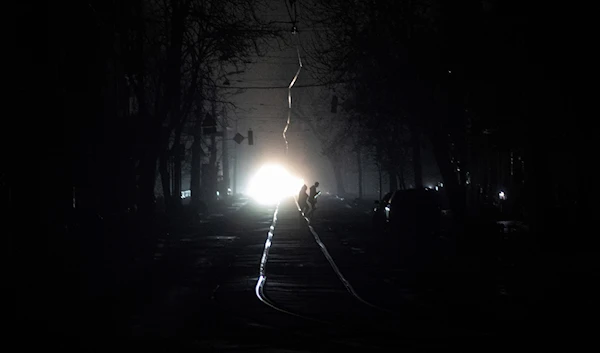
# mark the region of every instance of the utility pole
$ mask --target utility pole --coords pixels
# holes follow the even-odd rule
[[[223,186],[224,190],[221,191],[224,196],[228,195],[228,190],[230,186],[229,162],[228,147],[228,125],[227,120],[224,109],[222,111],[222,157],[223,179]]]
[[[363,198],[363,178],[362,161],[361,157],[362,149],[359,147],[357,147],[356,150],[357,165],[358,171],[358,198],[361,199]]]
[[[238,155],[237,146],[237,142],[234,146],[234,156],[233,177],[233,185],[232,190],[234,196],[238,193],[237,184],[238,163]],[[235,130],[237,133],[238,129],[238,122],[239,118],[236,118],[235,123]]]
[[[216,88],[213,86],[212,91],[211,114],[213,121],[210,122],[214,124],[214,130],[211,131],[210,138],[210,153],[208,171],[209,169],[208,184],[210,185],[207,189],[208,196],[207,201],[212,203],[212,202],[216,201],[216,192],[218,189],[218,184],[217,177],[218,173],[217,164],[217,143],[216,138],[217,132],[217,128],[216,99]]]
[[[238,159],[237,144],[240,144],[244,139],[248,139],[248,145],[254,145],[253,138],[253,130],[249,128],[247,137],[245,137],[238,132],[238,119],[236,119],[236,133],[232,139],[237,143],[234,150],[234,161],[233,184],[233,192],[235,195],[238,191],[237,187],[238,169]]]

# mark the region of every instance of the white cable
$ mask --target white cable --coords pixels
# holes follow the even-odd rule
[[[266,267],[268,259],[269,251],[271,247],[275,228],[277,221],[277,215],[279,211],[279,204],[278,202],[274,212],[271,226],[270,226],[260,263],[259,276],[255,288],[255,294],[259,300],[268,306],[280,312],[307,320],[325,324],[329,324],[329,322],[306,316],[283,309],[277,306],[267,298],[264,292],[264,288],[267,278],[266,271]]]
[[[297,71],[295,75],[290,83],[288,87],[288,112],[287,121],[283,131],[283,136],[285,143],[285,153],[287,157],[289,144],[287,138],[286,133],[288,129],[291,122],[292,98],[291,94],[291,90],[295,83],[299,75],[302,68],[302,62],[299,49],[299,37],[297,37],[298,44],[297,42],[296,48],[299,66]],[[295,29],[293,35],[297,36]]]
[[[371,303],[363,299],[355,290],[350,283],[344,276],[339,269],[337,265],[331,256],[327,248],[320,238],[319,236],[312,226],[310,220],[304,213],[299,205],[296,197],[293,198],[295,202],[298,210],[306,222],[310,232],[311,232],[316,242],[319,246],[323,254],[338,277],[344,286],[347,291],[355,298],[359,301],[368,306],[383,312],[389,313],[393,313],[392,311],[381,307]]]

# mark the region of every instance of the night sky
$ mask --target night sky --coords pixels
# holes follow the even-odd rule
[[[246,142],[232,148],[237,148],[239,168],[240,188],[244,186],[253,173],[263,163],[281,163],[286,165],[289,170],[306,181],[309,185],[319,180],[322,190],[335,193],[336,189],[331,164],[323,154],[320,142],[308,125],[301,119],[334,119],[334,115],[330,112],[331,98],[334,94],[332,88],[323,87],[315,77],[314,68],[311,68],[311,59],[306,51],[315,29],[299,26],[299,34],[294,35],[290,32],[284,38],[285,42],[273,42],[271,46],[265,49],[264,55],[255,57],[244,73],[236,75],[231,80],[231,91],[236,92],[235,87],[253,87],[250,89],[238,91],[232,98],[233,107],[228,107],[228,119],[233,127],[237,117],[238,129],[244,136],[249,128],[253,128],[255,139],[255,146],[248,146]],[[441,180],[430,146],[424,140],[422,153],[425,185],[437,185]],[[377,168],[370,156],[366,155],[363,159],[364,177],[363,184],[365,193],[373,196],[378,195],[379,189]],[[289,155],[285,157],[285,145],[282,134],[286,122],[288,110],[287,87],[298,69],[298,57],[296,48],[299,48],[303,66],[299,76],[292,90],[292,121],[288,132],[289,146]],[[348,156],[345,169],[345,183],[347,191],[354,194],[358,192],[357,185],[356,162],[354,156]],[[288,13],[283,9],[273,9],[273,14],[264,16],[274,20],[287,21]],[[271,87],[267,89],[259,89],[259,87]],[[384,188],[389,184],[384,180]],[[274,89],[272,87],[286,87]]]

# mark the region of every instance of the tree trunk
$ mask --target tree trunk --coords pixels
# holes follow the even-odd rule
[[[399,181],[399,189],[402,190],[406,190],[406,186],[404,174],[404,169],[405,168],[402,167],[398,168],[398,172],[397,176]]]
[[[204,102],[202,98],[197,98],[196,104],[200,109],[194,116],[195,118],[193,135],[194,139],[191,149],[192,156],[191,157],[190,187],[191,197],[190,203],[192,207],[196,207],[200,205],[201,195],[201,177],[202,157],[204,153],[202,146],[202,123],[203,111],[202,106]],[[202,92],[201,85],[198,91]]]
[[[208,171],[207,175],[203,176],[204,186],[206,192],[207,198],[206,202],[212,203],[216,200],[217,182],[217,165],[216,167],[217,159],[217,149],[216,134],[212,133],[210,140],[211,142],[210,149],[210,153]]]
[[[333,170],[336,183],[336,191],[339,196],[342,196],[346,194],[343,177],[343,169],[341,163],[338,159],[334,157],[330,157],[329,159],[332,165]]]
[[[156,207],[155,188],[157,161],[160,153],[160,148],[156,145],[162,142],[161,119],[162,115],[158,114],[150,115],[146,98],[146,78],[144,50],[145,32],[145,22],[141,16],[135,16],[136,22],[136,29],[134,55],[134,64],[133,71],[137,82],[134,86],[134,90],[138,103],[139,110],[138,123],[142,128],[140,133],[142,137],[141,152],[139,167],[138,194],[138,211],[144,218],[153,216]],[[136,13],[143,13],[143,2],[135,2],[137,8]]]
[[[169,210],[171,205],[171,184],[169,170],[168,166],[169,160],[168,151],[164,151],[159,158],[159,171],[161,178],[165,208],[167,210]]]
[[[357,159],[358,179],[358,198],[361,199],[363,198],[363,176],[362,165],[361,152],[362,152],[360,148],[357,148],[356,153]]]
[[[206,198],[206,202],[210,204],[216,201],[217,181],[217,149],[216,132],[210,134],[209,160],[206,174],[203,173],[202,178],[202,183]],[[211,93],[212,98],[211,107],[211,115],[216,124],[217,115],[216,112],[216,89],[213,85]]]
[[[173,146],[174,156],[174,171],[173,175],[174,181],[173,196],[173,205],[177,207],[181,206],[181,198],[182,184],[181,186],[182,178],[182,160],[185,156],[185,145],[181,143],[181,137],[183,126],[187,120],[186,117],[182,117],[181,120],[175,130],[175,142]],[[179,114],[179,109],[176,109],[178,114]]]
[[[439,130],[432,133],[431,141],[433,146],[434,154],[441,174],[451,207],[455,215],[455,219],[459,224],[464,220],[465,208],[465,195],[463,187],[460,184],[454,166],[450,161],[450,156],[448,148],[448,142],[443,131]]]
[[[155,208],[155,203],[154,190],[156,174],[156,162],[157,158],[154,150],[146,151],[140,162],[140,169],[138,203],[138,210],[143,215],[153,215]]]
[[[398,166],[396,169],[396,174],[398,182],[398,188],[401,190],[406,190],[405,170],[406,162],[404,155],[401,155],[398,159]]]
[[[389,186],[389,190],[390,192],[398,190],[398,183],[396,175],[396,169],[390,166],[391,167],[388,167]]]
[[[191,199],[191,205],[195,207],[199,205],[200,197],[200,187],[201,165],[202,151],[201,140],[199,136],[195,136],[192,148],[191,173],[190,185]]]
[[[376,163],[378,171],[378,186],[379,186],[378,190],[379,196],[379,200],[383,199],[382,198],[383,190],[382,169],[382,165],[381,148],[379,144],[376,147]]]
[[[183,153],[182,148],[183,150],[184,146],[176,142],[173,149],[175,154],[173,156],[174,160],[173,181],[172,202],[175,207],[181,206],[181,182],[182,174],[181,172],[182,168],[182,164],[181,153]]]
[[[378,169],[378,186],[379,200],[381,200],[383,191],[382,189],[383,185],[382,170],[381,165],[378,161],[377,165]]]
[[[224,196],[228,195],[228,190],[230,187],[230,179],[228,146],[229,142],[227,127],[227,121],[226,117],[224,113],[222,113],[223,124],[222,125],[222,159],[223,181],[223,186],[221,191]]]
[[[181,193],[181,161],[179,157],[179,148],[181,132],[184,121],[181,115],[181,77],[183,36],[185,28],[185,19],[187,12],[186,4],[177,0],[171,0],[172,14],[171,22],[172,26],[170,38],[171,42],[167,52],[167,68],[165,78],[165,93],[167,100],[167,112],[170,118],[170,124],[171,128],[175,127],[175,141],[172,149],[174,158],[173,179],[173,194],[164,190],[165,185],[169,186],[169,180],[167,166],[161,155],[160,171],[163,178],[163,187],[165,199],[165,204],[169,204],[176,206],[181,204],[181,200],[179,196]]]
[[[152,217],[154,213],[156,204],[155,193],[156,169],[159,150],[156,144],[160,141],[161,135],[160,126],[153,116],[147,114],[144,97],[142,91],[137,95],[140,102],[140,119],[147,119],[152,122],[146,126],[146,133],[143,133],[144,139],[144,145],[149,146],[142,150],[141,153],[139,168],[138,195],[138,211],[145,217]]]
[[[417,127],[413,126],[411,134],[413,161],[414,180],[416,189],[423,189],[422,166],[421,152],[421,148],[420,144],[421,144],[420,134]]]

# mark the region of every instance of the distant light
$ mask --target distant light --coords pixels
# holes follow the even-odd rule
[[[444,187],[443,182],[440,182],[440,187]]]
[[[433,189],[433,186],[429,185],[426,187],[429,189]]]
[[[218,191],[216,191],[216,195],[219,196],[220,196],[220,192]]]
[[[439,191],[439,190],[438,186],[435,186],[435,190],[438,191]]]
[[[504,191],[500,191],[498,195],[500,196],[498,197],[502,200],[505,200],[506,199],[506,195]]]
[[[250,182],[248,189],[250,196],[260,203],[263,204],[275,204],[280,201],[283,197],[295,195],[299,192],[304,182],[302,179],[293,177],[281,166],[277,165],[265,165],[259,169],[259,170]]]

